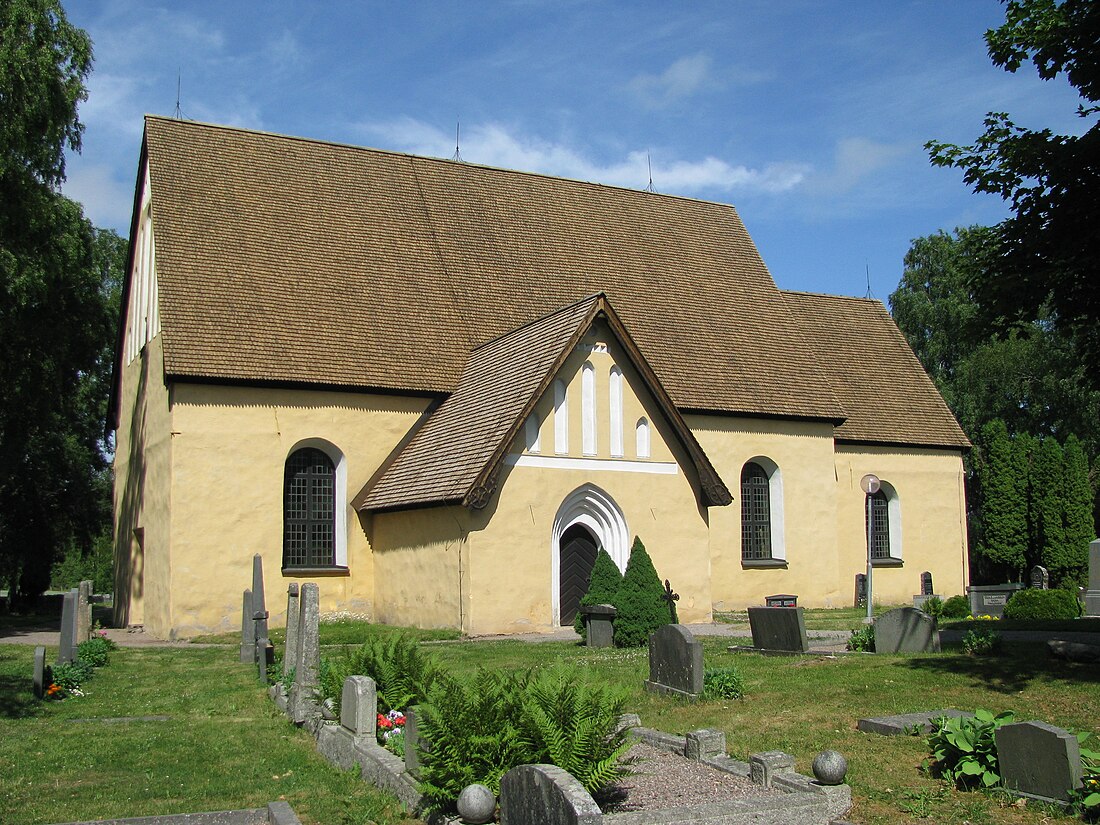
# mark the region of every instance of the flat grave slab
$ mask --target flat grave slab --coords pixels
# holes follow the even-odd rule
[[[857,729],[862,732],[873,733],[889,736],[907,735],[913,730],[915,725],[919,725],[923,734],[932,733],[933,727],[931,720],[944,716],[954,718],[973,715],[956,709],[946,709],[936,711],[911,713],[880,717],[860,719],[857,723]]]

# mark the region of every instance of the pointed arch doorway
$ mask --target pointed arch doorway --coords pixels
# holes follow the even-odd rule
[[[554,521],[551,546],[552,560],[553,621],[555,625],[572,625],[581,597],[585,594],[598,550],[603,547],[620,569],[624,571],[629,550],[627,525],[621,510],[611,496],[595,485],[585,484],[575,490],[566,497],[559,508]]]

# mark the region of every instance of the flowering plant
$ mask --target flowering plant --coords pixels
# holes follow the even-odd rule
[[[393,735],[399,733],[403,735],[406,718],[402,712],[395,710],[391,710],[385,714],[378,713],[377,718],[378,741],[383,744],[389,740]]]

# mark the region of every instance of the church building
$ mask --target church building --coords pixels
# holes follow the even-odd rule
[[[733,206],[470,164],[149,116],[139,162],[111,406],[115,451],[116,621],[168,639],[236,628],[254,553],[264,557],[267,605],[278,625],[289,582],[318,581],[323,612],[345,611],[389,624],[456,628],[467,634],[546,632],[572,621],[599,547],[624,569],[634,536],[642,539],[660,576],[678,592],[681,622],[709,621],[714,612],[761,605],[770,594],[795,594],[803,607],[849,607],[870,554],[876,603],[909,603],[926,570],[944,595],[962,593],[968,582],[963,461],[968,441],[881,302],[778,290]],[[869,473],[882,481],[869,497],[859,483]]]

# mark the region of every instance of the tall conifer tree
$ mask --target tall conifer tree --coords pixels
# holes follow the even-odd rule
[[[1080,441],[1072,434],[1066,438],[1064,454],[1064,467],[1065,475],[1064,486],[1066,567],[1060,574],[1061,578],[1053,578],[1056,586],[1072,588],[1086,584],[1088,573],[1088,545],[1097,537],[1093,513],[1093,496],[1089,480],[1088,461]]]
[[[996,419],[984,425],[982,432],[983,459],[981,469],[981,486],[983,493],[982,534],[977,552],[991,576],[1005,578],[1021,578],[1026,564],[1028,543],[1028,528],[1026,490],[1027,466],[1023,445],[1016,445],[1010,437],[1003,421]]]

